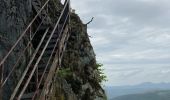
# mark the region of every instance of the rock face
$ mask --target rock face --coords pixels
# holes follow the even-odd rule
[[[89,37],[87,33],[87,26],[83,24],[79,17],[74,13],[72,13],[71,16],[71,24],[70,22],[71,30],[71,35],[68,41],[67,47],[65,52],[64,55],[62,63],[62,68],[69,68],[69,69],[71,73],[70,74],[65,76],[64,79],[68,82],[66,83],[70,84],[73,91],[76,96],[77,100],[105,100],[106,98],[104,90],[101,87],[98,81],[99,74],[96,68],[96,61],[95,54],[93,50],[93,48],[90,42]]]
[[[104,91],[100,85],[98,80],[99,76],[99,73],[96,68],[96,60],[94,51],[89,39],[89,37],[87,33],[87,26],[84,24],[82,22],[78,16],[77,14],[73,13],[71,15],[71,22],[70,24],[71,28],[70,33],[71,31],[71,35],[67,43],[67,46],[62,60],[62,64],[60,70],[56,76],[58,76],[57,77],[53,86],[54,87],[57,94],[53,94],[52,98],[54,98],[51,100],[106,100],[106,96]]]
[[[0,33],[1,33],[0,35],[4,37],[13,42],[15,42],[18,37],[23,31],[23,30],[28,23],[31,11],[32,10],[31,5],[31,0],[1,0],[0,3]]]
[[[100,85],[98,80],[99,74],[96,67],[96,60],[94,51],[89,39],[87,32],[87,26],[83,24],[79,17],[75,13],[71,13],[70,29],[71,35],[67,43],[66,50],[63,57],[61,68],[56,76],[52,86],[54,91],[50,98],[53,100],[105,100],[106,98],[104,91]],[[31,0],[1,0],[0,3],[0,61],[4,57],[14,43],[16,41],[32,18],[31,19],[31,15],[34,15],[32,9]],[[26,65],[29,57],[28,51],[22,57],[23,61],[18,64],[17,69],[10,78],[7,84],[4,88],[4,96],[3,100],[8,100],[10,95],[19,79]],[[10,56],[5,64],[6,68],[5,69],[5,75],[7,75],[16,61],[16,59],[21,52],[25,46],[25,41],[30,38],[26,37],[19,44],[12,54]],[[55,23],[63,6],[62,5],[59,0],[52,0],[49,5],[49,9],[51,9],[48,14],[52,21],[52,23]],[[56,13],[52,13],[52,9],[54,12]]]
[[[0,3],[0,60],[4,59],[3,58],[7,53],[19,36],[20,36],[27,24],[30,19],[29,18],[31,14],[31,0],[1,0]],[[10,95],[14,88],[17,82],[21,75],[21,73],[24,67],[25,67],[26,61],[28,57],[25,53],[22,57],[23,60],[17,65],[16,70],[11,76],[4,87],[3,94],[3,100],[9,100]],[[21,41],[17,47],[12,53],[7,60],[4,65],[4,77],[6,77],[8,75],[16,61],[16,59],[21,52],[25,46],[24,44],[25,40],[21,40]]]

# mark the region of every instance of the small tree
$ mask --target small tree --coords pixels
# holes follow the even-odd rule
[[[98,78],[98,82],[101,83],[104,81],[107,81],[107,77],[104,73],[104,71],[103,73],[104,69],[102,69],[103,64],[99,63],[97,63],[96,66],[96,68],[99,74]]]

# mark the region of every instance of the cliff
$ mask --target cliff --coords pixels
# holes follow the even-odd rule
[[[31,1],[29,0],[1,0],[0,3],[0,62],[3,58],[11,48],[14,44],[20,35],[24,30],[30,20],[31,12]],[[22,62],[19,62],[17,66],[16,65],[16,70],[11,76],[4,87],[3,92],[3,100],[8,100],[12,92],[18,81],[21,76],[21,75],[29,57],[28,52],[26,52],[22,57]],[[20,55],[23,50],[25,46],[25,42],[27,41],[28,37],[24,37],[26,38],[22,40],[9,57],[3,66],[5,66],[3,71],[4,79],[8,75],[16,61],[16,58]]]
[[[79,17],[76,14],[72,13],[71,16],[71,35],[68,41],[67,47],[62,61],[62,66],[58,74],[59,77],[57,78],[58,82],[61,86],[64,82],[64,86],[61,87],[63,88],[57,88],[60,89],[64,92],[65,97],[72,98],[68,96],[71,96],[68,94],[70,94],[72,94],[73,99],[67,99],[70,100],[104,100],[106,99],[104,91],[100,85],[99,82],[98,77],[99,79],[99,72],[97,71],[95,54],[93,50],[93,48],[90,42],[89,37],[87,33],[87,26],[83,24]],[[65,86],[69,88],[65,90]],[[62,79],[63,83],[60,83],[61,81]],[[68,93],[68,90],[69,90],[71,91]],[[74,98],[75,96],[76,98],[76,99]],[[56,94],[58,93],[57,91]]]
[[[82,22],[78,15],[74,13],[71,13],[70,28],[71,36],[69,37],[62,61],[61,69],[57,73],[56,71],[55,81],[52,86],[53,88],[53,94],[50,96],[51,100],[106,100],[105,92],[100,85],[100,81],[99,79],[100,75],[97,69],[95,54],[92,45],[91,45],[87,31],[87,26],[84,24]],[[7,52],[17,39],[27,25],[35,14],[32,9],[31,0],[1,0],[0,3],[0,59],[2,59]],[[21,74],[29,58],[29,50],[22,57],[23,61],[18,64],[17,69],[13,74],[8,83],[4,88],[4,100],[7,100],[16,84],[21,76]],[[20,44],[7,61],[5,66],[7,66],[4,73],[8,74],[11,69],[11,65],[13,65],[17,56],[22,52],[25,45],[25,41],[29,40],[29,36],[23,39]],[[49,11],[48,14],[53,24],[56,22],[59,15],[58,14],[61,10],[63,6],[59,0],[52,0],[48,7],[56,13]]]

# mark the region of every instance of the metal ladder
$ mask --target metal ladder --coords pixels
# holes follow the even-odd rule
[[[48,100],[48,97],[50,93],[51,88],[50,88],[54,78],[55,74],[60,66],[62,57],[67,44],[67,40],[68,40],[70,34],[69,30],[70,10],[70,0],[66,0],[64,6],[64,7],[55,25],[51,25],[51,21],[47,14],[46,10],[46,6],[48,9],[48,5],[50,1],[51,0],[47,0],[43,6],[39,0],[33,0],[32,2],[33,8],[36,12],[37,13],[35,16],[21,35],[16,42],[11,48],[4,58],[0,61],[0,68],[3,69],[3,65],[6,63],[7,59],[11,54],[20,42],[26,35],[30,30],[32,26],[34,28],[34,32],[29,33],[33,35],[32,36],[22,53],[24,54],[31,44],[35,42],[36,43],[33,47],[35,48],[35,50],[32,54],[30,60],[26,66],[24,72],[23,72],[21,77],[11,95],[10,100]],[[7,77],[3,77],[3,71],[1,77],[2,81],[0,85],[0,91],[3,92],[4,85],[5,85],[13,73],[15,72],[17,64],[21,61],[22,61],[21,57],[22,55],[21,54],[18,58],[16,63],[12,68]],[[35,22],[37,26],[37,27],[34,26]]]

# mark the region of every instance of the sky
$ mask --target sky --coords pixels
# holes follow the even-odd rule
[[[170,82],[170,0],[71,0],[71,5],[74,10],[81,18],[84,23],[87,23],[93,16],[94,18],[93,22],[88,25],[88,32],[91,37],[90,39],[96,54],[97,61],[104,64],[103,68],[105,69],[104,71],[108,78],[108,81],[104,83],[107,86],[114,86],[131,85],[140,84],[146,82],[160,83],[165,82]]]

